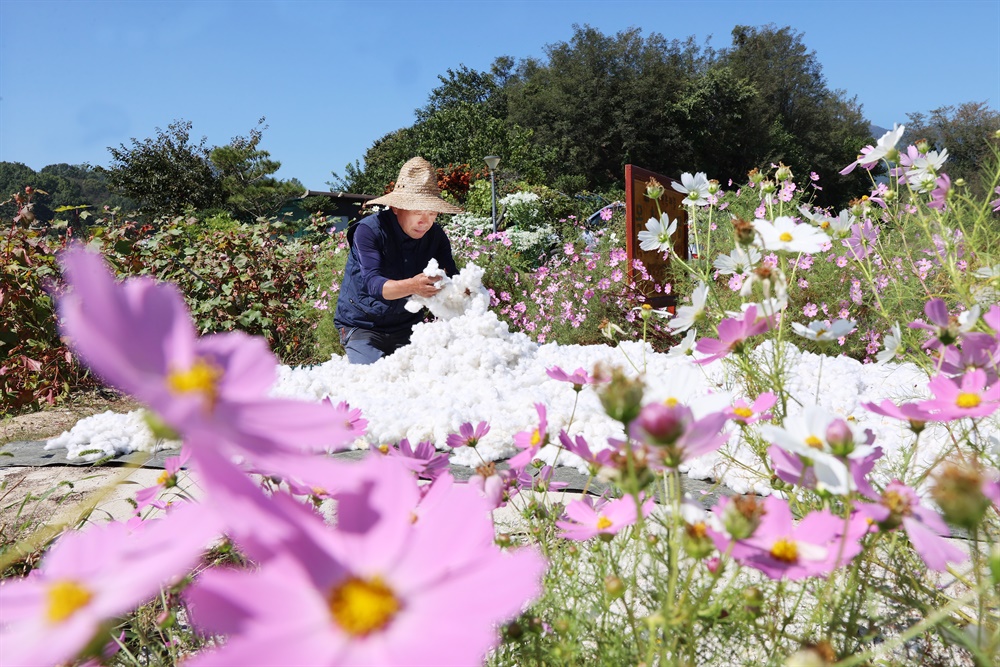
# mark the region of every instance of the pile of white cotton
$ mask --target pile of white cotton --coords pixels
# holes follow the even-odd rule
[[[538,345],[522,333],[511,333],[489,308],[489,297],[482,285],[482,269],[472,264],[447,281],[439,294],[425,301],[437,320],[415,326],[411,344],[370,366],[352,365],[337,355],[321,365],[295,368],[281,366],[272,395],[314,400],[346,401],[368,420],[368,436],[352,445],[358,449],[408,438],[412,444],[431,440],[439,450],[447,450],[446,439],[464,422],[488,421],[491,429],[475,449],[465,448],[452,452],[452,463],[470,466],[514,455],[514,434],[538,427],[537,402],[546,407],[552,443],[557,443],[560,428],[585,437],[593,450],[606,448],[608,438],[622,438],[622,426],[605,415],[594,388],[588,385],[577,395],[571,384],[550,379],[545,370],[557,365],[569,373],[581,367],[589,372],[598,364],[621,368],[633,376],[644,368],[645,401],[661,401],[672,397],[691,406],[696,415],[719,409],[740,396],[738,379],[727,376],[721,360],[701,367],[686,357],[668,357],[639,342],[623,342],[619,347]],[[786,346],[784,355],[791,400],[789,415],[812,402],[874,431],[886,455],[875,473],[884,482],[893,478],[913,436],[901,422],[869,413],[859,405],[864,401],[901,400],[926,396],[926,377],[914,365],[865,365],[846,357],[819,356]],[[94,457],[136,450],[152,451],[158,446],[138,416],[103,414],[79,422],[72,430],[48,442],[46,449],[66,448],[68,458]],[[685,471],[694,478],[718,480],[736,491],[770,492],[762,463],[736,431],[729,443],[720,451],[691,462]],[[947,442],[942,431],[930,428],[922,434],[919,455],[911,465],[929,466]],[[538,457],[549,463],[583,468],[580,459],[549,444]],[[754,353],[767,356],[772,349],[767,342]]]

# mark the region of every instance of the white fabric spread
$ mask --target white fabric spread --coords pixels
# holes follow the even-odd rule
[[[607,448],[607,438],[623,436],[621,426],[606,416],[593,386],[583,387],[574,412],[575,393],[571,384],[550,379],[545,370],[557,365],[569,373],[581,367],[590,372],[596,364],[622,368],[631,375],[644,368],[645,401],[663,401],[671,396],[691,406],[696,415],[719,409],[743,394],[721,360],[699,367],[687,357],[669,357],[640,342],[623,342],[619,347],[537,344],[521,333],[513,332],[489,310],[489,297],[482,285],[482,268],[471,264],[445,283],[439,294],[423,302],[438,319],[415,326],[411,344],[370,366],[350,365],[345,357],[335,356],[323,364],[307,367],[281,366],[271,395],[313,400],[329,397],[361,409],[368,422],[368,435],[351,446],[360,448],[407,439],[413,444],[427,440],[447,451],[446,438],[464,422],[488,421],[490,430],[475,450],[464,448],[451,453],[452,463],[474,466],[485,460],[501,460],[517,452],[512,436],[539,425],[535,403],[546,405],[551,441],[558,444],[558,430],[567,427],[571,436],[584,435],[593,450]],[[875,432],[876,442],[887,453],[874,472],[883,483],[898,475],[903,452],[914,438],[905,423],[867,412],[859,403],[889,398],[898,401],[926,397],[926,376],[913,364],[865,365],[848,357],[807,354],[788,344],[784,345],[786,387],[790,390],[789,415],[814,402]],[[106,413],[81,420],[69,431],[47,442],[46,449],[66,448],[68,458],[91,460],[138,450],[149,451],[178,444],[155,442],[137,411],[126,415]],[[761,461],[735,429],[729,443],[720,451],[690,462],[685,471],[694,478],[718,480],[737,492],[771,492]],[[932,425],[921,436],[921,446],[910,470],[932,464],[947,442],[943,427]],[[548,463],[585,468],[579,458],[549,445],[538,456]],[[984,430],[993,446],[999,441],[996,418]],[[753,353],[769,360],[775,347],[767,341]]]

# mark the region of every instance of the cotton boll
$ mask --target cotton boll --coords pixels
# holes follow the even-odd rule
[[[109,411],[82,419],[69,431],[47,441],[45,450],[67,449],[67,459],[80,459],[84,461],[94,461],[109,456],[116,456],[137,451],[143,451],[153,453],[162,449],[179,448],[180,443],[176,441],[166,441],[155,438],[146,424],[144,411],[136,410],[123,415]]]

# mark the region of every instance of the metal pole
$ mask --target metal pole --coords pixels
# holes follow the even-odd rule
[[[495,177],[495,170],[490,170],[491,180],[492,202],[492,229],[494,236],[497,232],[497,221],[496,200]]]

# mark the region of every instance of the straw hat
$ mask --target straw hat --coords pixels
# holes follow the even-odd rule
[[[451,214],[460,213],[464,210],[448,202],[441,198],[435,168],[423,157],[413,157],[402,166],[392,192],[367,202],[368,205],[384,205],[406,210],[423,210]]]

